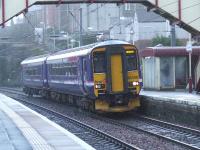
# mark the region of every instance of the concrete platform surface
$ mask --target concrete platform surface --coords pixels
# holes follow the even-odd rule
[[[95,149],[65,129],[41,115],[25,106],[18,102],[0,93],[0,150],[32,150],[30,149],[39,150],[76,150],[81,150],[85,149],[89,150],[93,150]]]
[[[141,90],[141,91],[140,95],[154,98],[154,100],[162,100],[174,102],[178,103],[182,103],[190,105],[195,105],[200,106],[200,95],[196,94],[197,93],[192,93],[176,91],[153,91]]]
[[[0,149],[3,150],[20,150],[22,149],[27,150],[31,150],[32,148],[29,144],[28,142],[21,132],[8,116],[1,110],[0,111]]]

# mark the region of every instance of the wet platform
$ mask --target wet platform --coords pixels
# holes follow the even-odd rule
[[[141,96],[141,103],[142,105],[141,110],[145,113],[143,114],[155,117],[156,117],[160,119],[164,119],[169,121],[176,122],[184,123],[197,126],[200,126],[200,95],[195,93],[188,93],[188,91],[150,91],[142,90],[140,94]]]
[[[65,129],[41,115],[25,106],[18,102],[0,93],[0,149],[3,150],[33,150],[31,149],[38,150],[67,150],[65,149],[74,150],[82,150],[84,149],[91,150],[95,149]]]
[[[172,102],[179,103],[187,104],[189,105],[200,106],[200,94],[184,92],[182,91],[146,91],[142,90],[140,94],[140,95],[153,98],[156,100],[160,100]]]

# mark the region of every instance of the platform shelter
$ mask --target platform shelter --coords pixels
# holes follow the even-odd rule
[[[143,88],[145,89],[164,90],[185,89],[187,88],[188,82],[189,67],[188,56],[188,52],[187,52],[185,47],[149,47],[142,50],[140,52],[140,56],[142,61],[143,83]],[[191,67],[192,71],[193,89],[197,89],[198,84],[200,84],[200,47],[198,46],[194,46],[192,50],[192,63]]]

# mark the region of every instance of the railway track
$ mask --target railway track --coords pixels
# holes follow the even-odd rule
[[[165,122],[149,118],[137,115],[133,115],[135,117],[126,119],[118,120],[112,118],[104,117],[94,114],[89,114],[94,118],[100,120],[103,122],[108,122],[106,123],[117,125],[129,130],[136,130],[144,133],[149,134],[168,141],[182,146],[188,149],[200,150],[200,131],[194,129],[188,128],[181,126]],[[10,92],[15,93],[15,90]],[[6,91],[9,92],[9,90]]]
[[[125,120],[121,121],[108,118],[107,119],[103,118],[97,118],[103,121],[111,123],[128,129],[133,130],[137,130],[163,139],[168,141],[182,146],[186,148],[187,149],[200,150],[200,131],[194,129],[188,128],[181,126],[165,122],[149,118],[138,115],[132,115],[135,117],[134,120]]]
[[[60,113],[52,110],[35,104],[30,102],[24,101],[23,99],[14,97],[15,96],[10,96],[10,97],[19,101],[23,103],[27,106],[27,105],[31,107],[33,109],[48,117],[49,115],[52,121],[53,120],[57,120],[58,125],[60,121],[61,122],[60,125],[66,128],[79,137],[88,143],[96,149],[100,149],[119,150],[140,150],[140,148],[134,146],[124,142],[112,136],[105,133],[86,124],[74,119],[70,117]],[[15,91],[10,91],[4,88],[5,89],[0,89],[0,91],[9,92],[13,94],[15,93],[16,95]]]
[[[181,126],[182,125],[177,125],[170,123],[154,119],[143,116],[138,116],[140,120],[143,120],[149,125],[151,131],[154,128],[160,128],[159,134],[160,134],[171,139],[174,139],[181,142],[186,143],[190,146],[189,147],[191,146],[196,149],[200,149],[200,131],[195,129],[190,128]],[[165,131],[167,132],[163,132],[162,130],[166,130],[164,129],[169,129]],[[171,135],[167,133],[169,133],[174,133]],[[153,126],[150,127],[150,125],[151,125]]]

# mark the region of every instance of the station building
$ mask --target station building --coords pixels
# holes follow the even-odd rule
[[[142,61],[143,83],[143,88],[145,89],[160,90],[166,90],[185,89],[187,88],[189,73],[189,61],[188,52],[186,51],[186,47],[149,47],[140,51],[140,56]],[[200,87],[199,88],[200,82],[200,47],[198,46],[194,46],[192,52],[192,61],[191,68],[192,72],[193,88],[198,91]]]

